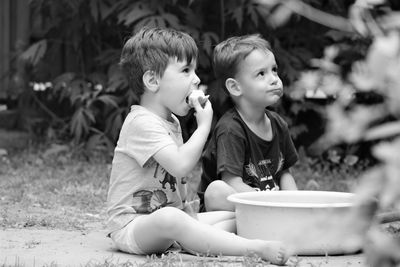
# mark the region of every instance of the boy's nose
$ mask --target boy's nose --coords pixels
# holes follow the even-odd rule
[[[200,84],[200,78],[196,75],[198,74],[194,74],[193,84],[197,86]]]
[[[274,79],[271,85],[275,87],[281,87],[282,89],[283,85],[282,82],[279,76],[275,76],[278,77]]]
[[[278,75],[272,75],[271,81],[271,85],[276,85],[280,80],[280,79]]]

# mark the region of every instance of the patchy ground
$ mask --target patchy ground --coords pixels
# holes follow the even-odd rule
[[[121,253],[114,249],[111,240],[105,237],[104,231],[93,231],[88,232],[78,231],[68,231],[56,229],[52,230],[44,229],[7,229],[0,231],[0,240],[2,240],[0,247],[0,263],[6,266],[43,266],[47,265],[60,266],[83,266],[88,265],[103,264],[107,262],[120,263],[129,261],[140,263],[144,261],[144,258],[134,256]]]
[[[56,229],[52,230],[44,229],[5,229],[0,232],[0,240],[2,240],[0,247],[0,258],[1,266],[156,266],[164,266],[166,262],[173,263],[177,266],[249,266],[243,257],[198,257],[182,253],[168,255],[168,259],[152,259],[142,256],[131,255],[120,252],[115,249],[110,239],[106,238],[104,230],[81,231],[68,231]],[[362,253],[353,255],[341,256],[311,257],[299,257],[299,262],[298,266],[327,266],[366,266],[364,262]],[[256,266],[273,266],[266,263],[264,265],[260,264]]]

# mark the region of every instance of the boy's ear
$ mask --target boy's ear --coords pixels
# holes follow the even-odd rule
[[[158,91],[159,87],[159,81],[158,76],[157,76],[155,71],[149,70],[147,70],[143,75],[143,83],[146,88],[152,92],[155,93]]]
[[[242,92],[240,86],[236,80],[232,78],[228,78],[225,82],[225,85],[230,94],[234,96],[240,96]]]

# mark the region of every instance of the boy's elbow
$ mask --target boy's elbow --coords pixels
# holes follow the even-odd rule
[[[183,154],[181,154],[176,156],[173,164],[173,171],[175,174],[170,173],[176,177],[183,177],[188,175],[193,169],[194,168],[197,161],[195,161],[191,155]]]
[[[178,162],[177,162],[176,166],[173,170],[169,171],[171,175],[173,175],[175,177],[183,177],[188,175],[192,170],[192,168],[186,164],[185,164]]]
[[[169,148],[159,152],[155,154],[154,159],[171,175],[175,177],[183,177],[187,175],[187,174],[191,172],[194,166],[192,158],[186,154],[182,153],[178,150],[174,150],[174,148]]]

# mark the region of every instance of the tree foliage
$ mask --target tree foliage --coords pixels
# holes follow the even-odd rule
[[[213,48],[217,43],[229,36],[259,32],[271,42],[287,92],[281,104],[276,107],[289,123],[292,135],[298,145],[310,145],[325,129],[325,106],[307,98],[295,97],[302,94],[297,88],[302,88],[313,97],[322,90],[313,83],[330,85],[331,90],[340,85],[340,80],[349,70],[353,62],[364,56],[372,40],[353,30],[358,27],[360,33],[365,13],[351,9],[353,1],[308,1],[243,0],[219,1],[171,0],[162,1],[152,0],[89,0],[58,1],[44,0],[31,0],[32,26],[31,45],[21,56],[30,68],[30,80],[36,82],[51,82],[52,86],[37,100],[43,102],[36,108],[42,114],[48,128],[56,131],[58,136],[74,139],[77,143],[88,141],[91,136],[102,134],[102,138],[109,141],[109,148],[116,141],[121,123],[129,108],[137,99],[127,87],[127,82],[117,65],[123,43],[132,33],[145,25],[171,27],[188,32],[196,41],[200,49],[198,73],[204,85],[208,85],[215,113],[221,115],[224,109],[224,96],[215,84],[210,62]],[[194,123],[190,118],[184,118],[182,124],[185,138],[192,132]],[[340,65],[340,77],[332,75],[318,75],[312,71],[319,67],[323,73]],[[334,58],[335,64],[330,64],[334,53],[332,49],[324,54],[324,48],[333,44],[341,52]],[[384,11],[384,7],[370,15]],[[389,6],[397,7],[394,0]],[[319,124],[314,123],[316,113]],[[346,19],[348,11],[352,17]],[[304,73],[299,72],[304,70],[311,70]]]
[[[208,85],[211,92],[216,90],[210,62],[213,48],[217,43],[229,36],[256,32],[264,35],[271,43],[279,63],[284,82],[289,85],[296,81],[299,70],[309,67],[309,62],[312,57],[319,56],[326,41],[326,29],[299,16],[290,17],[288,9],[274,1],[267,5],[248,0],[220,1],[171,0],[161,1],[153,0],[119,1],[101,0],[76,0],[70,1],[32,0],[31,5],[32,29],[31,44],[20,57],[25,60],[29,70],[31,84],[51,82],[51,86],[36,99],[42,103],[34,107],[43,117],[46,127],[56,131],[57,135],[72,138],[77,142],[86,142],[93,136],[101,135],[103,140],[108,140],[109,148],[116,141],[121,123],[129,108],[137,99],[127,87],[127,83],[118,66],[118,60],[123,43],[133,32],[144,26],[153,26],[170,27],[188,32],[196,41],[200,50],[198,72],[203,84]],[[308,1],[319,7],[339,13],[345,11],[345,6],[329,3],[321,4]],[[184,133],[186,137],[191,133],[194,122],[185,118]],[[301,122],[293,120],[293,133],[301,132],[306,128]],[[224,96],[215,92],[214,102],[218,104]],[[294,114],[288,109],[283,109],[288,118]],[[217,115],[221,113],[218,105],[213,105]],[[286,21],[285,27],[277,27]],[[291,30],[295,24],[297,30]],[[61,121],[68,125],[66,128]]]

